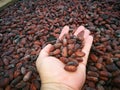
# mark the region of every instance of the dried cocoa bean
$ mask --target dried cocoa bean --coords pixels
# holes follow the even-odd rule
[[[10,84],[10,86],[14,87],[14,86],[20,82],[22,80],[23,76],[19,76],[17,77],[13,80],[12,81]]]
[[[87,76],[87,80],[95,82],[98,82],[98,78],[96,77],[91,76]]]
[[[120,70],[115,70],[117,71],[112,72],[113,77],[115,77],[119,75],[120,75]]]
[[[106,71],[100,71],[100,76],[107,77],[111,77],[112,75],[112,74]]]
[[[86,73],[90,76],[97,77],[99,77],[99,74],[97,72],[89,71]]]
[[[83,58],[79,57],[78,57],[75,59],[79,62],[82,62],[83,60]]]
[[[100,63],[96,63],[96,67],[99,69],[102,69],[103,65]]]
[[[89,88],[90,87],[95,88],[95,83],[90,81],[88,83]]]
[[[56,55],[60,54],[61,51],[58,49],[54,50],[52,53],[54,54],[52,55]],[[51,54],[50,53],[50,55],[51,55]]]
[[[60,61],[61,61],[66,64],[66,63],[70,62],[68,61],[70,60],[64,57],[60,57]]]
[[[18,83],[15,87],[19,89],[22,88],[24,88],[26,85],[27,84],[23,81],[22,81]]]
[[[70,61],[66,63],[68,64],[65,64],[69,66],[70,65],[74,66],[78,66],[79,63],[77,62],[79,61],[73,60]]]
[[[4,77],[0,79],[0,87],[4,87],[9,84],[9,78],[4,78]]]
[[[26,72],[26,68],[25,67],[21,67],[21,73],[24,75]]]
[[[95,54],[90,54],[90,57],[93,62],[97,62],[98,58]]]
[[[67,44],[67,39],[65,37],[63,40],[63,46],[66,46]]]
[[[67,65],[63,68],[67,71],[74,72],[77,70],[77,67],[72,65]]]
[[[85,53],[81,51],[77,51],[76,53],[75,51],[75,55],[79,57],[81,57],[85,56]]]
[[[28,81],[30,78],[32,74],[32,71],[28,71],[30,72],[27,72],[23,78],[23,81]]]
[[[57,43],[55,44],[54,45],[54,46],[56,49],[61,47],[63,45],[61,43]]]
[[[63,57],[67,57],[68,56],[67,47],[63,47],[62,51],[62,55]]]

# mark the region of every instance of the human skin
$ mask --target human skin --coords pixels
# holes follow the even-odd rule
[[[38,57],[36,62],[36,66],[40,76],[41,80],[41,90],[81,90],[82,87],[85,82],[86,76],[86,66],[88,58],[88,57],[93,40],[93,38],[90,34],[89,36],[90,32],[90,31],[85,28],[86,27],[81,26],[79,27],[78,28],[74,34],[75,35],[77,36],[78,33],[82,31],[84,31],[84,46],[82,50],[84,53],[85,51],[85,56],[83,58],[83,62],[79,63],[79,67],[78,65],[77,70],[76,72],[69,72],[65,70],[64,71],[64,66],[65,66],[61,61],[54,57],[53,56],[49,56],[50,49],[52,46],[53,45],[49,44],[42,49]],[[60,33],[59,39],[60,39],[65,35],[63,34],[67,34],[69,31],[69,27],[67,26],[65,26],[62,30],[61,35]]]

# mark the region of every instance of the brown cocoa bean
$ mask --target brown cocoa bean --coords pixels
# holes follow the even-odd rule
[[[75,47],[72,47],[76,50],[80,48],[80,44],[75,44]]]
[[[69,63],[69,59],[68,59],[64,57],[60,57],[60,61],[61,61],[66,64],[68,61]]]
[[[20,82],[22,80],[23,76],[19,76],[17,77],[13,80],[12,81],[10,84],[10,86],[14,87],[14,86]]]
[[[93,62],[97,62],[98,58],[95,54],[90,54],[90,57]]]
[[[77,67],[72,65],[65,65],[64,69],[67,71],[71,72],[75,72],[77,69]]]
[[[103,65],[100,63],[96,63],[95,65],[98,69],[102,69]]]
[[[75,54],[76,56],[81,57],[85,56],[85,53],[81,51],[76,51]]]
[[[113,77],[119,76],[120,74],[120,70],[115,70],[117,71],[112,72]]]
[[[87,80],[95,82],[98,82],[98,78],[96,77],[91,76],[87,76]]]
[[[57,49],[61,47],[63,45],[61,43],[57,43],[53,45],[55,46],[54,47]]]
[[[27,84],[23,81],[22,81],[18,83],[15,87],[19,89],[25,87],[26,85]]]
[[[101,77],[98,77],[102,80],[107,81],[108,79],[108,77],[99,76]]]
[[[62,51],[62,55],[63,57],[67,57],[68,56],[67,47],[63,47]]]
[[[79,40],[83,40],[84,38],[84,31],[80,31],[82,32],[78,33],[77,38],[78,36]]]
[[[88,83],[89,88],[90,87],[95,88],[95,83],[90,81]]]
[[[9,65],[9,60],[6,58],[3,59],[4,65]]]
[[[11,90],[11,86],[9,85],[8,84],[5,88],[5,90]]]
[[[40,89],[40,84],[38,80],[33,80],[32,82],[37,89]]]
[[[37,89],[33,83],[30,85],[30,90],[37,90]]]
[[[21,67],[21,73],[24,75],[26,72],[26,68],[25,67]]]
[[[0,87],[4,87],[9,84],[9,78],[4,78],[4,77],[0,79]]]
[[[97,72],[89,71],[86,73],[90,76],[97,77],[99,77],[99,74]]]
[[[77,62],[79,61],[74,60],[70,60],[72,61],[67,62],[68,67],[70,65],[71,66],[72,65],[77,67],[79,63]]]
[[[69,49],[68,51],[68,55],[71,56],[73,52],[73,51]]]
[[[112,75],[112,74],[106,71],[100,71],[100,76],[107,77],[111,77]]]
[[[118,77],[115,77],[112,81],[114,85],[120,88],[119,83],[120,85],[120,76],[116,76]]]
[[[112,64],[106,65],[107,70],[111,72],[111,71],[115,71],[119,69],[117,67],[113,62]]]
[[[25,60],[26,61],[30,60],[31,56],[30,58],[30,55],[28,55],[24,56],[21,60]]]
[[[16,70],[14,73],[13,77],[15,78],[19,76],[21,74],[20,70]]]
[[[69,50],[74,49],[75,45],[73,44],[68,44],[68,46],[67,46]]]
[[[67,39],[65,37],[63,40],[63,46],[66,46],[67,44]]]
[[[98,84],[97,86],[97,90],[105,90],[103,86]]]
[[[28,81],[30,78],[32,74],[32,71],[28,71],[30,72],[27,72],[23,78],[23,81]]]
[[[60,49],[57,49],[53,51],[53,55],[57,55],[61,53]]]
[[[82,62],[83,60],[83,58],[79,57],[78,57],[75,59],[79,62]]]

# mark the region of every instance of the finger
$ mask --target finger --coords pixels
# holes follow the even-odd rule
[[[81,31],[85,30],[85,27],[84,26],[82,26],[78,27],[78,28],[74,34],[76,37]]]
[[[82,62],[86,67],[88,56],[90,51],[91,45],[92,47],[93,38],[90,34],[89,36],[85,38],[85,44],[82,50],[85,54],[85,56],[83,58],[83,62]]]
[[[41,51],[39,55],[41,57],[45,57],[49,56],[49,53],[52,46],[53,45],[49,44],[48,45],[44,47]]]
[[[88,29],[85,29],[84,32],[84,38],[87,38],[89,36],[90,32]]]
[[[69,31],[69,27],[68,26],[64,26],[64,28],[63,28],[59,37],[59,39],[63,39],[61,38],[65,35],[63,34],[67,34]]]

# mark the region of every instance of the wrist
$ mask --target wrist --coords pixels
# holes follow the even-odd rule
[[[64,84],[58,83],[45,83],[41,85],[41,90],[76,90],[71,87]]]

